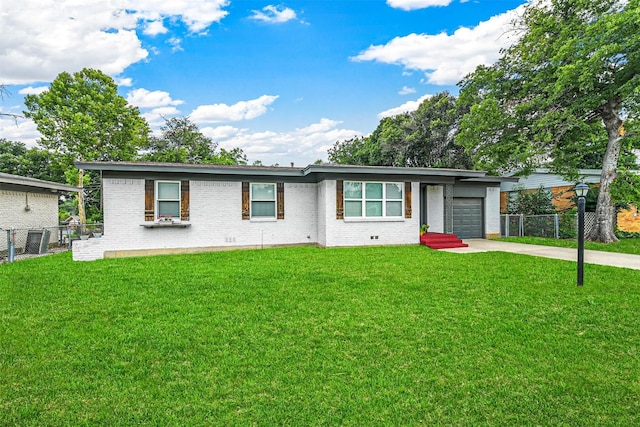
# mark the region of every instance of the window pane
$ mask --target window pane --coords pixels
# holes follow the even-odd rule
[[[157,199],[167,199],[180,200],[180,184],[177,182],[158,182],[158,194]]]
[[[386,215],[389,216],[396,216],[394,217],[402,216],[402,202],[400,201],[388,201],[386,204]]]
[[[344,211],[344,215],[347,217],[361,217],[362,215],[362,202],[358,201],[345,201]]]
[[[367,201],[366,204],[366,216],[369,217],[381,217],[382,215],[382,202],[380,201],[370,202],[372,201]]]
[[[402,200],[402,184],[394,183],[387,183],[386,186],[386,198],[389,199],[394,199],[398,200],[398,199]]]
[[[251,217],[275,217],[275,202],[254,201],[251,205]]]
[[[275,200],[275,184],[252,184],[252,200]]]
[[[362,183],[358,182],[344,182],[344,195],[345,199],[362,199]]]
[[[176,201],[158,201],[158,216],[161,216],[165,217],[170,216],[174,218],[180,218],[180,202]]]
[[[366,188],[365,197],[368,199],[382,199],[383,192],[382,191],[382,183],[366,183],[366,185],[365,190]],[[367,211],[368,213],[368,209],[367,207]]]

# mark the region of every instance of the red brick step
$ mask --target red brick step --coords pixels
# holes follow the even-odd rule
[[[454,234],[437,233],[433,232],[429,232],[420,237],[420,244],[427,246],[434,249],[456,248],[461,247],[468,247],[468,244],[465,243]]]

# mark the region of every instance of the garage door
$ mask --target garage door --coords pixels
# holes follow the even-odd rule
[[[461,238],[483,238],[483,198],[454,198],[453,203],[453,231]]]

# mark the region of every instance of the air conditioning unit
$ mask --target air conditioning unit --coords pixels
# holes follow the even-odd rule
[[[46,229],[40,230],[29,230],[28,233],[24,253],[27,254],[43,254],[47,253],[50,237],[50,231]]]

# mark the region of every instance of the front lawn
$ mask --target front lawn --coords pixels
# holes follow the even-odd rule
[[[619,240],[619,242],[608,244],[585,241],[585,249],[590,250],[624,253],[640,255],[640,238],[624,238]],[[577,248],[577,240],[573,239],[561,239],[534,237],[506,237],[499,240],[518,243],[531,244],[560,247]]]
[[[411,247],[320,249],[312,247],[105,260],[87,263],[72,262],[68,253],[0,265],[0,425],[340,425],[363,426],[455,425],[541,425],[628,426],[640,424],[640,271],[585,264],[585,287],[575,287],[575,263],[507,253],[456,254]]]

